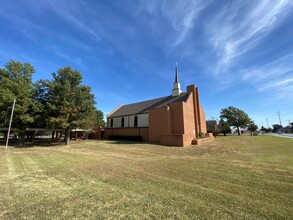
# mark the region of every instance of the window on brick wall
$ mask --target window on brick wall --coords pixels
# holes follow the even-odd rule
[[[137,127],[138,125],[138,117],[136,115],[134,118],[134,127]]]
[[[124,127],[124,116],[121,120],[121,127]]]

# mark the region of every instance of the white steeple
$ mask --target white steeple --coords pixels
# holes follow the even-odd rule
[[[178,80],[178,69],[177,64],[176,62],[175,75],[175,82],[173,84],[172,96],[179,96],[182,92],[180,88],[180,84]]]

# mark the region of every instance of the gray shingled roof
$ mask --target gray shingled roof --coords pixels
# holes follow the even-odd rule
[[[178,96],[174,97],[170,96],[154,99],[136,103],[121,106],[121,107],[108,116],[109,118],[114,117],[116,117],[128,115],[133,115],[147,113],[150,109],[162,107],[166,105],[168,105],[172,103],[186,101],[189,95],[188,93],[182,93]]]

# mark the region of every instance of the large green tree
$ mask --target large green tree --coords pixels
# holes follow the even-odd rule
[[[48,98],[49,120],[49,124],[54,128],[60,128],[65,129],[65,141],[67,145],[69,142],[69,138],[70,130],[79,128],[82,129],[89,129],[93,127],[96,121],[96,116],[95,101],[94,96],[91,92],[91,88],[82,84],[82,75],[78,71],[74,70],[70,67],[66,67],[64,68],[60,68],[57,73],[53,73],[53,80],[49,82],[46,82],[46,90]]]
[[[254,132],[258,129],[258,126],[253,122],[249,124],[247,130],[248,128],[248,132],[249,130],[253,136]]]
[[[33,91],[32,76],[35,71],[33,66],[28,63],[22,63],[12,60],[7,63],[3,69],[0,69],[0,123],[3,126],[7,126],[11,112],[11,107],[14,99],[16,99],[16,102],[14,111],[14,115],[12,123],[12,127],[16,128],[19,138],[19,145],[24,145],[25,128],[34,122],[34,114],[39,111],[38,106],[33,99]]]
[[[225,137],[227,135],[225,134],[231,133],[231,129],[228,123],[221,118],[219,122],[218,129],[219,129],[219,133],[223,133]]]
[[[217,126],[217,121],[215,120],[207,120],[206,123],[207,132],[210,133],[214,133],[212,134],[216,137],[219,132],[218,125]]]
[[[252,121],[247,114],[242,110],[232,106],[229,107],[221,109],[220,116],[221,118],[226,119],[226,122],[231,126],[233,126],[237,128],[238,135],[240,135],[240,127],[248,127],[246,126],[252,122]]]
[[[271,125],[273,126],[273,130],[271,131],[275,132],[279,132],[277,131],[282,130],[283,126],[278,124],[273,124],[275,125]]]
[[[40,128],[44,128],[51,127],[48,125],[49,111],[49,105],[48,103],[50,95],[49,92],[49,86],[51,82],[52,81],[46,80],[40,80],[35,83],[34,82],[33,97],[34,101],[37,103],[39,110],[35,115],[35,120],[33,124],[33,127]]]
[[[97,125],[100,126],[105,126],[106,122],[105,124],[104,117],[104,113],[100,110],[97,109],[96,111],[96,115]]]

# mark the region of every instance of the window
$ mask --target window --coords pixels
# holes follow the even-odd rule
[[[113,127],[113,119],[111,119],[110,122],[110,127]]]
[[[124,116],[121,120],[121,127],[124,127]]]
[[[137,127],[138,125],[138,117],[136,115],[134,118],[134,127]]]

